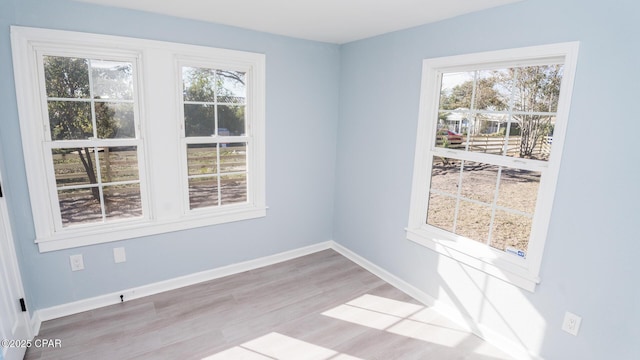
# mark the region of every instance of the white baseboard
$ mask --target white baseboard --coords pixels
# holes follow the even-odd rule
[[[293,259],[327,249],[332,249],[402,291],[457,323],[464,328],[518,359],[535,360],[544,360],[540,357],[529,353],[527,349],[482,325],[465,315],[458,309],[447,303],[440,301],[345,247],[333,241],[328,241],[309,246],[264,257],[192,274],[138,287],[38,310],[34,312],[31,321],[33,334],[38,334],[42,322],[115,304],[120,302],[120,295],[124,295],[125,301],[144,297],[247,271]]]
[[[39,315],[39,311],[36,311],[31,314],[30,324],[29,324],[31,328],[32,339],[39,334],[40,328],[43,320],[41,319]]]
[[[111,293],[38,310],[33,313],[31,323],[33,334],[38,334],[42,322],[91,310],[119,303],[122,294],[125,301],[144,297],[227,276],[271,265],[331,248],[332,242],[328,241],[301,248],[218,268],[171,279],[134,288],[127,289]]]
[[[463,328],[473,333],[479,337],[517,359],[530,360],[543,360],[543,358],[529,352],[529,350],[481,324],[479,324],[456,308],[449,304],[436,299],[426,293],[385,270],[347,248],[333,241],[330,241],[331,248],[388,283],[435,310],[444,316],[455,322]]]

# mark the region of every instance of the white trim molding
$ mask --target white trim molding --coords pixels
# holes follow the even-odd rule
[[[324,242],[309,246],[230,265],[170,279],[134,288],[125,289],[120,291],[38,310],[35,313],[32,322],[34,329],[39,329],[40,322],[54,319],[119,303],[122,301],[119,295],[123,295],[124,301],[128,301],[208,281],[275,264],[331,248],[331,242]]]
[[[446,303],[435,298],[340,244],[333,241],[328,241],[264,257],[154,283],[77,301],[34,311],[31,320],[32,332],[37,335],[42,322],[91,310],[120,303],[120,295],[124,296],[125,301],[136,299],[168,291],[275,264],[328,249],[332,249],[376,276],[455,322],[464,329],[469,331],[493,345],[518,359],[535,360],[543,360],[539,356],[532,354],[520,344],[514,342],[470,318],[458,309]]]

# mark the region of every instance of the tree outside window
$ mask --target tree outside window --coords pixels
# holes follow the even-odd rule
[[[43,61],[48,112],[50,144],[62,225],[67,226],[142,216],[134,108],[133,64],[129,62],[58,56],[44,56]]]

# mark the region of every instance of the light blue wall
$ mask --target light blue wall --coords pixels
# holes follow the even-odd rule
[[[66,1],[0,0],[0,154],[17,249],[31,310],[38,309],[280,252],[331,239],[335,240],[429,294],[464,311],[486,328],[550,359],[632,359],[640,352],[639,268],[636,259],[640,246],[636,223],[640,217],[640,157],[634,140],[640,129],[635,107],[640,94],[640,50],[638,44],[640,6],[631,0],[588,2],[573,0],[532,0],[341,46],[292,39],[233,28],[132,11],[117,10]],[[34,234],[22,156],[10,54],[8,28],[10,24],[102,33],[190,43],[266,53],[267,59],[267,202],[270,207],[266,218],[40,255],[32,241]],[[581,45],[569,127],[541,274],[542,282],[533,295],[491,279],[478,283],[478,274],[405,239],[418,111],[422,58],[577,40]],[[584,317],[580,335],[575,338],[559,330],[565,309]],[[86,271],[73,273],[69,271],[68,255],[80,252],[85,256]],[[123,245],[127,251],[127,263],[113,265],[111,248]]]
[[[26,290],[31,310],[39,309],[260,257],[329,240],[332,232],[333,187],[338,109],[339,67],[339,49],[337,45],[299,40],[229,27],[139,12],[106,8],[68,1],[0,0],[0,69],[1,149],[3,155],[5,187]],[[100,33],[203,45],[262,53],[266,54],[267,100],[267,218],[245,221],[63,251],[40,254],[33,242],[34,234],[22,155],[9,43],[9,25],[17,25]],[[71,273],[69,263],[69,254],[83,253],[86,270]],[[113,264],[112,247],[124,246],[127,253],[127,263]]]
[[[528,0],[520,3],[348,44],[341,48],[341,103],[336,170],[337,174],[334,229],[335,240],[440,300],[456,306],[481,325],[548,359],[637,359],[640,353],[640,282],[638,222],[640,218],[640,157],[636,137],[640,130],[640,119],[635,108],[640,98],[640,4],[635,1]],[[421,60],[425,58],[561,42],[580,41],[580,52],[565,148],[541,272],[542,282],[533,294],[518,290],[497,280],[486,280],[476,271],[461,266],[405,239],[403,228],[407,226],[421,75]],[[583,320],[579,336],[575,337],[560,331],[565,309],[581,315]]]

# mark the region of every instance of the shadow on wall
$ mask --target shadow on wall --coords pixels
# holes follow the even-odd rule
[[[537,358],[541,350],[547,327],[547,322],[526,297],[523,290],[476,269],[444,256],[440,257],[434,273],[438,274],[439,285],[438,294],[431,294],[438,300],[436,306],[458,321],[462,321],[475,333],[492,343],[501,345],[502,349],[519,358]]]

